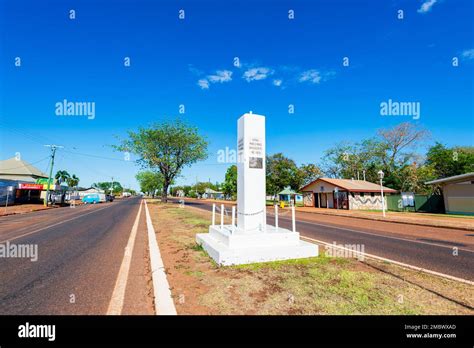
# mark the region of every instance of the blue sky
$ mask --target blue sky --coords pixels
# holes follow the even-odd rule
[[[302,1],[46,1],[0,0],[0,159],[11,158],[19,151],[23,159],[46,171],[49,149],[42,145],[54,143],[66,146],[57,152],[55,169],[64,169],[79,176],[83,187],[97,181],[109,181],[112,175],[124,185],[138,187],[134,177],[138,169],[136,165],[109,147],[128,130],[179,116],[197,127],[210,142],[208,159],[185,170],[177,183],[192,183],[196,181],[222,181],[228,164],[217,163],[217,150],[235,147],[237,118],[248,110],[267,116],[267,153],[282,152],[300,163],[318,162],[326,149],[340,141],[354,141],[374,135],[376,131],[406,121],[419,123],[432,132],[432,139],[450,145],[473,145],[474,121],[473,92],[474,60],[473,2],[469,0],[383,1],[364,0]],[[418,121],[409,116],[380,116],[380,103],[389,100],[421,103],[421,114]],[[95,118],[55,115],[55,104],[63,100],[95,103]],[[452,57],[459,57],[459,66],[453,68]],[[130,57],[130,67],[124,66],[124,57]],[[349,57],[349,66],[343,66],[343,57]],[[185,108],[185,114],[178,114],[181,103]],[[294,19],[288,19],[289,10],[294,10]],[[239,57],[240,67],[234,65],[234,57]],[[403,11],[403,19],[397,19],[399,9]],[[75,19],[70,19],[70,10],[75,10]],[[294,106],[294,114],[288,112],[290,103]],[[15,66],[17,56],[21,59],[21,66]],[[186,18],[178,19],[181,8]]]

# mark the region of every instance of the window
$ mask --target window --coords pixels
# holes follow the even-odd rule
[[[375,193],[373,192],[371,192],[371,197],[374,197],[375,195]]]

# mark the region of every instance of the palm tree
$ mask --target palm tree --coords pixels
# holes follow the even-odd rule
[[[55,178],[58,182],[58,184],[64,183],[66,181],[70,178],[70,174],[66,171],[65,170],[61,170],[56,173]]]
[[[66,181],[69,187],[77,187],[78,184],[80,180],[74,173],[73,175],[67,178]]]

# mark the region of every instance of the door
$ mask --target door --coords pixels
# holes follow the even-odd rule
[[[320,206],[322,208],[327,208],[327,194],[325,193],[320,193],[320,200],[321,198],[320,203],[321,203]]]

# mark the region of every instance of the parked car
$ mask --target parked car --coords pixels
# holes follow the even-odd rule
[[[113,201],[115,197],[112,195],[108,194],[107,196],[106,194],[106,201],[109,202],[113,202]]]
[[[102,202],[106,202],[106,198],[105,194],[101,193],[95,193],[93,194],[88,194],[83,197],[82,202],[86,204],[94,204]]]

